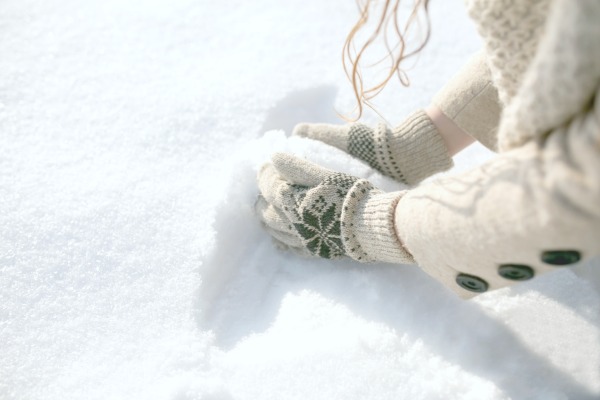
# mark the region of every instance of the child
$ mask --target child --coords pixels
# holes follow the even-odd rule
[[[467,7],[485,43],[484,50],[473,58],[434,98],[429,108],[415,112],[394,130],[383,125],[373,128],[358,124],[346,126],[300,124],[293,133],[329,143],[361,159],[388,176],[411,185],[452,165],[451,156],[475,140],[500,153],[487,164],[462,174],[438,179],[405,191],[385,193],[373,187],[368,181],[325,169],[288,154],[278,154],[259,172],[258,183],[262,196],[255,207],[270,235],[289,248],[326,259],[347,256],[362,262],[414,263],[464,298],[526,280],[564,266],[570,266],[600,254],[600,22],[600,3],[596,0],[466,0]],[[415,7],[427,7],[427,1],[417,1]]]

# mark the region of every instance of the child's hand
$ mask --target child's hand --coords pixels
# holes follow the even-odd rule
[[[393,129],[389,129],[385,124],[380,124],[374,129],[362,124],[341,125],[323,124],[299,124],[294,129],[293,134],[299,136],[318,140],[338,148],[364,161],[383,174],[401,182],[413,185],[433,174],[451,168],[452,160],[449,154],[444,141],[431,120],[424,111],[417,111],[406,119],[404,123]]]
[[[258,175],[258,185],[262,195],[256,203],[256,210],[267,230],[275,239],[287,247],[319,257],[331,259],[347,256],[361,262],[378,261],[402,263],[413,262],[411,257],[401,246],[394,229],[394,209],[403,192],[385,193],[373,187],[368,181],[345,174],[332,171],[285,153],[276,153],[272,159],[272,163],[262,167]]]

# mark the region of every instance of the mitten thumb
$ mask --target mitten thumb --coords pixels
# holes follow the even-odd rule
[[[325,178],[333,173],[333,171],[327,169],[287,153],[275,153],[272,157],[273,164],[283,179],[293,184],[310,187],[315,186],[322,182]]]
[[[346,152],[348,151],[348,137],[350,126],[348,125],[320,124],[314,124],[302,123],[295,126],[293,130],[292,135],[309,138],[320,141],[340,149]]]

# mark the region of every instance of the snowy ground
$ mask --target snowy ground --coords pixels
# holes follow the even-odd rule
[[[337,122],[335,110],[350,111],[353,100],[340,65],[340,47],[356,15],[354,1],[272,0],[210,2],[205,0],[4,0],[0,10],[0,399],[575,399],[600,398],[600,264],[598,260],[467,301],[460,300],[413,267],[301,259],[275,249],[252,214],[256,168],[274,150],[294,151],[330,167],[360,175],[389,190],[398,187],[345,155],[315,142],[285,136],[300,121]],[[407,113],[422,105],[480,44],[459,0],[432,1],[433,38],[411,74],[412,87],[386,90],[376,104],[391,125],[400,122]],[[491,156],[476,145],[457,159],[457,169],[469,168]],[[364,121],[377,121],[372,113]]]

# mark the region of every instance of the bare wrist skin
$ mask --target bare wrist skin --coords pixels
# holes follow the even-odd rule
[[[425,111],[436,127],[440,135],[443,139],[451,157],[455,155],[475,141],[475,139],[459,127],[436,106],[432,104],[427,107]]]

